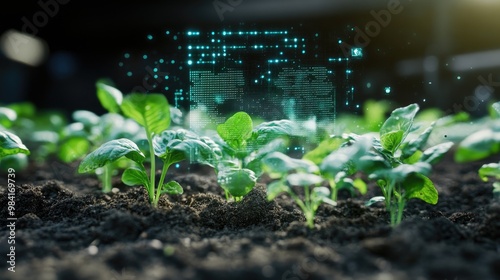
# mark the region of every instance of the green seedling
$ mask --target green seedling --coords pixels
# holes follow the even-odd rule
[[[21,154],[29,155],[30,153],[29,149],[23,144],[20,138],[16,135],[10,132],[6,131],[0,131],[0,159],[4,159],[6,157],[14,155]]]
[[[30,147],[30,158],[37,162],[42,162],[46,161],[48,157],[55,154],[58,150],[59,134],[62,129],[67,123],[65,116],[62,112],[54,111],[37,111],[34,105],[28,102],[14,103],[7,106],[16,113],[17,117],[12,125],[11,130],[22,139],[25,144]],[[23,162],[28,161],[24,154],[18,154],[17,158]]]
[[[215,159],[213,165],[217,174],[219,183],[224,190],[227,198],[233,197],[235,201],[239,201],[253,189],[259,176],[262,174],[261,161],[267,154],[284,148],[284,143],[283,136],[293,135],[295,132],[295,126],[293,122],[288,120],[282,120],[265,122],[253,128],[253,120],[246,112],[238,112],[226,120],[226,122],[217,126],[217,132],[220,137],[217,141],[220,147],[222,153],[221,157]]]
[[[500,163],[491,163],[487,164],[484,164],[479,170],[479,175],[482,180],[486,182],[488,181],[488,177],[492,177],[496,180],[493,184],[493,192],[494,196],[496,199],[500,199]]]
[[[434,123],[422,133],[411,140],[406,139],[416,128],[414,121],[415,116],[419,109],[417,103],[394,110],[389,118],[385,121],[380,130],[380,139],[375,139],[373,143],[373,152],[369,155],[362,157],[359,163],[359,170],[369,174],[369,178],[375,180],[382,191],[384,197],[376,197],[368,201],[367,205],[380,201],[385,201],[386,207],[390,214],[391,225],[395,226],[401,222],[404,209],[408,200],[416,198],[430,204],[436,204],[438,200],[438,193],[433,183],[427,176],[431,170],[431,164],[438,162],[453,144],[449,142],[442,143],[424,150],[425,146],[434,126]]]
[[[157,207],[160,196],[165,193],[172,194],[182,194],[183,189],[176,181],[164,182],[169,167],[173,164],[189,158],[204,163],[210,162],[214,152],[211,146],[207,144],[208,139],[199,137],[193,133],[184,130],[172,131],[165,130],[170,126],[170,115],[168,102],[162,94],[130,94],[124,98],[120,108],[124,114],[134,120],[145,129],[149,150],[150,171],[149,176],[143,163],[146,158],[144,154],[135,143],[127,139],[110,140],[84,158],[79,167],[79,172],[83,173],[92,171],[98,168],[105,167],[105,173],[108,165],[123,157],[131,159],[136,165],[125,170],[122,176],[122,181],[129,186],[142,185],[146,188],[150,201],[154,207]],[[163,165],[157,186],[156,182],[156,156],[161,160]]]
[[[321,175],[328,181],[331,189],[331,199],[336,202],[338,191],[342,189],[347,189],[353,196],[358,191],[362,194],[366,194],[367,187],[364,181],[358,178],[353,180],[349,176],[354,175],[358,170],[357,166],[359,158],[366,154],[371,147],[371,137],[363,137],[364,141],[358,141],[353,145],[347,141],[348,136],[339,137],[333,136],[323,141],[313,150],[305,154],[303,158],[311,161],[320,166]]]
[[[500,101],[491,105],[489,127],[473,133],[464,139],[458,146],[455,156],[455,160],[458,162],[468,162],[475,161],[487,158],[487,157],[500,152]]]
[[[318,166],[308,160],[300,159],[294,159],[280,152],[274,152],[267,155],[263,160],[264,169],[274,181],[267,185],[267,196],[268,200],[272,200],[282,193],[286,193],[292,198],[302,211],[306,219],[307,226],[314,229],[314,221],[317,209],[322,203],[326,203],[335,206],[336,202],[330,199],[330,189],[320,186],[324,180],[319,174],[319,170]],[[293,187],[302,187],[303,193],[296,193]]]

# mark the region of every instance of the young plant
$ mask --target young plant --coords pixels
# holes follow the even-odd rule
[[[14,134],[7,131],[0,131],[0,159],[2,159],[8,156],[19,154],[23,154],[27,155],[31,154],[27,147],[23,144],[20,138]]]
[[[226,120],[226,122],[217,126],[217,132],[221,139],[217,139],[222,153],[221,157],[217,158],[214,165],[218,178],[218,182],[225,191],[227,200],[232,196],[236,201],[240,200],[253,189],[259,176],[262,174],[261,161],[267,154],[284,148],[283,140],[278,138],[289,135],[293,135],[295,131],[294,123],[288,120],[281,120],[262,123],[254,128],[252,119],[246,112],[238,112]]]
[[[488,177],[492,177],[496,180],[493,184],[493,192],[494,196],[496,199],[500,199],[500,163],[488,163],[490,164],[485,164],[480,168],[478,172],[481,179],[486,182],[488,181]]]
[[[267,185],[267,196],[268,200],[272,200],[283,192],[289,194],[302,211],[306,219],[306,222],[309,228],[314,228],[314,221],[317,209],[322,203],[326,203],[335,206],[337,203],[329,198],[330,192],[328,188],[320,186],[324,179],[319,175],[319,168],[313,163],[307,160],[301,159],[294,159],[280,152],[274,152],[267,155],[263,160],[263,164],[264,168],[271,178],[276,180]],[[303,193],[295,193],[293,186],[303,188]]]
[[[150,171],[149,176],[143,163],[146,158],[135,143],[127,139],[110,140],[84,158],[79,167],[79,172],[89,172],[101,167],[105,167],[125,156],[135,162],[136,166],[126,169],[122,175],[122,181],[129,186],[142,185],[146,188],[150,201],[154,207],[157,207],[160,196],[165,193],[172,194],[182,194],[183,188],[175,181],[164,183],[168,168],[175,163],[190,158],[206,163],[213,155],[213,149],[204,142],[205,138],[200,138],[194,134],[184,130],[172,131],[166,130],[170,124],[169,104],[162,94],[130,94],[124,98],[121,108],[125,115],[136,121],[145,129],[149,148]],[[156,185],[156,155],[163,163],[160,178]],[[108,172],[106,176],[111,176]]]
[[[458,148],[455,154],[455,160],[458,162],[470,162],[486,158],[491,155],[496,154],[500,152],[500,102],[497,102],[491,105],[490,118],[488,128],[482,129],[469,135],[458,146]]]
[[[367,205],[380,201],[385,201],[386,207],[390,214],[391,225],[395,226],[401,222],[404,209],[408,200],[416,198],[430,204],[436,204],[438,200],[438,193],[433,183],[427,176],[431,170],[431,165],[440,160],[453,144],[450,142],[442,143],[424,150],[425,146],[435,124],[433,124],[417,137],[411,140],[406,140],[409,134],[415,129],[414,118],[419,109],[417,103],[394,110],[389,118],[385,121],[380,130],[380,139],[375,139],[373,145],[373,153],[362,158],[359,164],[361,170],[368,174],[370,179],[374,179],[382,190],[383,196],[372,198]]]
[[[358,141],[354,144],[348,141],[348,134],[341,137],[334,136],[321,142],[318,147],[304,155],[303,159],[307,159],[320,166],[321,175],[328,181],[331,189],[331,199],[336,202],[338,191],[342,189],[346,189],[353,195],[358,191],[362,194],[366,194],[367,187],[364,181],[358,178],[353,180],[349,176],[354,175],[358,170],[357,164],[360,158],[366,154],[371,147],[371,137],[363,137],[363,140]]]

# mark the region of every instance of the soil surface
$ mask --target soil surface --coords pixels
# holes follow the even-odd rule
[[[380,193],[374,185],[367,195],[350,198],[347,193],[340,193],[338,206],[322,205],[318,211],[315,230],[308,229],[302,214],[285,194],[270,202],[266,201],[265,186],[261,184],[239,203],[226,202],[213,172],[208,169],[194,166],[188,171],[174,171],[169,177],[178,181],[186,191],[181,196],[163,196],[157,209],[152,208],[142,187],[128,187],[121,184],[117,175],[115,182],[115,192],[107,194],[100,193],[99,182],[92,176],[75,175],[77,164],[66,165],[53,161],[42,166],[32,165],[29,170],[16,173],[15,218],[15,273],[8,271],[7,256],[12,245],[8,244],[8,217],[7,173],[0,178],[0,202],[3,206],[0,217],[3,222],[0,232],[1,279],[69,279],[73,280],[148,279],[384,279],[500,279],[500,202],[493,198],[491,183],[484,183],[477,177],[477,170],[483,162],[498,162],[498,158],[471,164],[455,164],[450,155],[435,167],[431,177],[440,192],[439,204],[433,206],[413,199],[406,208],[403,223],[392,229],[388,223],[389,217],[382,205],[364,207],[364,201]]]

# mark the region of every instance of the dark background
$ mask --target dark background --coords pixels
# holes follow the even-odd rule
[[[45,0],[39,1],[10,1],[2,4],[0,15],[0,35],[11,29],[21,31],[25,25],[24,17],[32,23],[34,14],[43,10],[41,3],[57,3],[59,10],[44,25],[39,27],[35,35],[45,41],[50,52],[43,63],[35,67],[22,64],[9,59],[0,52],[0,103],[32,101],[42,108],[55,108],[70,111],[76,109],[100,110],[95,95],[95,80],[104,77],[111,78],[124,93],[143,82],[140,75],[126,79],[118,65],[125,51],[138,52],[148,52],[152,49],[160,50],[162,45],[146,44],[145,35],[152,33],[160,33],[169,28],[178,30],[210,26],[216,28],[239,22],[266,24],[283,24],[301,22],[320,28],[330,28],[334,31],[348,25],[356,26],[363,30],[374,18],[370,11],[386,10],[389,4],[399,2],[403,9],[400,13],[392,15],[389,24],[373,37],[365,48],[365,58],[359,79],[360,99],[389,97],[401,104],[418,102],[423,106],[438,106],[448,112],[463,110],[473,114],[482,114],[487,103],[498,98],[500,83],[500,55],[494,52],[484,54],[488,59],[486,64],[474,58],[466,60],[472,67],[458,67],[453,66],[459,55],[500,50],[500,1],[492,0],[403,0],[399,1],[359,0],[219,0],[220,2],[237,4],[232,11],[226,11],[222,22],[214,7],[214,1],[205,0],[189,1],[89,1],[69,0],[66,4]],[[391,94],[386,96],[383,89],[391,85]],[[364,86],[369,82],[371,87]]]

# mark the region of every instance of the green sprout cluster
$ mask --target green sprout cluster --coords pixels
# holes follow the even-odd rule
[[[390,225],[395,226],[402,221],[408,200],[417,199],[433,205],[438,202],[438,191],[429,177],[432,167],[452,148],[452,141],[431,145],[432,131],[441,124],[458,121],[463,117],[446,117],[426,125],[418,121],[419,105],[413,104],[393,110],[388,117],[390,103],[367,101],[365,117],[339,117],[343,133],[332,135],[326,134],[299,159],[287,153],[290,140],[305,139],[299,124],[289,120],[278,120],[259,123],[245,112],[237,112],[218,125],[214,131],[195,132],[182,128],[182,112],[170,106],[164,94],[133,93],[124,95],[107,81],[101,80],[96,83],[97,97],[108,113],[99,116],[89,111],[74,111],[70,123],[58,112],[35,113],[34,106],[26,103],[14,104],[0,108],[0,165],[17,156],[25,157],[31,153],[36,160],[53,156],[64,162],[79,162],[78,173],[95,173],[102,182],[102,192],[111,192],[113,185],[112,177],[121,174],[121,180],[126,186],[144,186],[152,207],[159,207],[161,195],[183,194],[183,188],[178,182],[167,180],[169,169],[174,165],[184,161],[206,165],[213,169],[228,201],[239,202],[252,190],[263,175],[267,177],[267,199],[272,200],[289,196],[303,212],[308,227],[313,229],[316,212],[322,204],[336,206],[340,191],[345,190],[353,196],[366,194],[370,186],[378,186],[382,195],[367,199],[366,206],[382,202],[389,214]],[[459,162],[475,161],[500,152],[500,102],[492,105],[490,125],[463,139],[457,149],[454,158]],[[500,162],[483,165],[478,173],[485,182],[490,176],[497,179],[493,186],[496,194],[500,193]],[[28,151],[21,138],[34,147]]]

